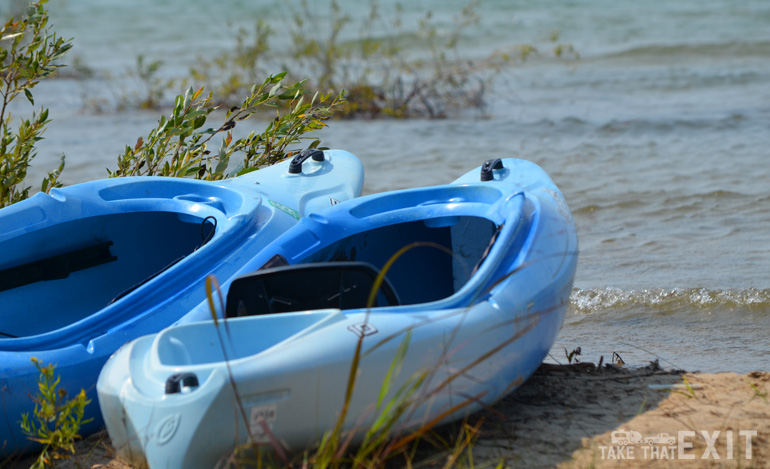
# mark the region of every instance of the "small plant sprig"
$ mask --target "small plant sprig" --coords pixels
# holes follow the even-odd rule
[[[768,391],[762,391],[758,386],[753,383],[749,382],[750,387],[751,387],[755,394],[753,395],[751,399],[755,399],[753,398],[758,397],[765,401],[765,403],[770,403],[770,401],[768,401]]]
[[[329,0],[329,10],[328,31],[322,29],[315,34],[307,34],[309,25],[317,26],[316,14],[310,8],[307,0],[299,0],[300,11],[293,14],[294,26],[291,31],[293,55],[301,69],[309,69],[317,84],[321,89],[335,86],[340,74],[346,71],[346,64],[352,56],[352,49],[340,43],[339,37],[346,25],[352,22],[352,18],[346,13],[336,0]]]
[[[175,80],[161,78],[158,73],[164,62],[160,60],[146,60],[146,56],[139,54],[136,60],[136,68],[127,75],[132,78],[136,85],[137,91],[132,94],[128,93],[120,97],[119,109],[123,109],[135,107],[142,109],[156,109],[162,105],[164,94],[174,86]]]
[[[236,42],[234,52],[224,52],[211,59],[203,55],[199,55],[190,71],[190,78],[196,83],[206,83],[214,90],[220,103],[235,103],[239,98],[252,84],[257,83],[259,79],[267,74],[272,65],[267,63],[267,55],[270,49],[269,38],[274,32],[265,21],[259,20],[255,23],[253,39],[246,29],[241,28],[235,36]]]
[[[302,149],[292,147],[306,140],[312,140],[306,148],[317,148],[321,140],[305,134],[326,127],[325,121],[332,113],[334,108],[344,101],[344,91],[332,98],[331,94],[321,95],[317,92],[309,101],[305,99],[304,80],[287,86],[282,83],[286,73],[269,76],[262,84],[253,86],[249,94],[240,106],[234,106],[226,113],[223,124],[216,128],[203,128],[210,114],[216,110],[211,92],[206,98],[202,96],[203,88],[195,91],[190,87],[184,95],[177,96],[172,114],[168,118],[161,116],[158,127],[150,131],[147,139],[140,137],[134,147],[127,146],[118,159],[118,169],[109,172],[110,177],[143,175],[156,176],[191,177],[208,180],[217,180],[241,175],[286,158]],[[243,138],[234,139],[233,130],[238,123],[268,109],[274,109],[276,114],[272,121],[261,134],[253,131]],[[237,154],[242,156],[242,162],[230,170],[231,158]],[[223,137],[215,151],[210,150],[212,139],[218,135]]]
[[[32,361],[40,373],[38,395],[32,398],[35,402],[34,418],[30,418],[28,413],[22,415],[21,427],[24,434],[31,440],[42,444],[44,447],[31,469],[41,469],[53,466],[55,460],[68,458],[75,454],[74,441],[80,438],[79,431],[82,425],[91,421],[91,419],[83,420],[85,407],[91,402],[86,396],[85,391],[81,389],[79,393],[71,399],[67,399],[67,392],[59,387],[60,377],[54,375],[55,365],[50,364],[44,367],[38,359],[32,357]]]
[[[33,113],[32,119],[19,119],[17,131],[13,129],[14,121],[8,106],[22,92],[33,107],[34,101],[31,91],[41,80],[48,77],[61,67],[57,62],[72,46],[71,42],[59,37],[48,29],[48,15],[43,6],[48,0],[41,0],[30,5],[26,16],[19,20],[11,19],[0,28],[0,96],[2,100],[0,111],[0,208],[25,199],[29,196],[30,187],[23,186],[30,163],[36,155],[35,144],[40,141],[49,121],[47,108]],[[64,167],[64,155],[60,166],[45,177],[41,185],[41,191],[48,192],[51,188],[62,186],[58,179]]]

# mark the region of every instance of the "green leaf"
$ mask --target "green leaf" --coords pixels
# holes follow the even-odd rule
[[[280,82],[279,82],[272,87],[269,92],[269,97],[274,97],[279,90],[280,90],[281,84]]]
[[[28,101],[33,105],[34,105],[34,100],[32,94],[28,89],[24,89],[25,94]]]
[[[185,177],[189,177],[194,176],[200,172],[200,171],[205,170],[205,168],[200,166],[195,166],[197,167],[192,167],[187,170],[184,174]]]

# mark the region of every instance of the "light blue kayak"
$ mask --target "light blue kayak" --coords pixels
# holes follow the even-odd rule
[[[491,160],[448,185],[378,194],[351,200],[310,215],[259,253],[244,269],[253,271],[226,284],[225,321],[182,324],[131,342],[107,361],[97,386],[105,422],[114,447],[125,457],[153,468],[211,468],[238,444],[276,440],[295,452],[320,441],[325,432],[334,428],[343,406],[353,358],[360,341],[361,357],[344,427],[358,441],[399,390],[420,382],[412,392],[402,395],[413,402],[394,428],[417,426],[443,416],[443,421],[459,418],[508,394],[532,374],[552,347],[568,306],[577,262],[578,247],[575,225],[561,193],[540,167],[518,159]],[[369,295],[394,254],[398,253],[376,295]],[[241,408],[236,399],[231,381],[236,383]],[[380,391],[388,392],[378,406]],[[394,364],[391,379],[382,387]]]
[[[314,151],[237,178],[218,182],[152,177],[122,178],[95,181],[55,190],[49,195],[42,194],[0,210],[0,455],[23,451],[30,446],[20,429],[21,413],[33,411],[31,396],[37,394],[38,373],[30,359],[34,356],[44,364],[56,363],[62,386],[72,396],[84,388],[94,400],[87,408],[87,416],[95,419],[83,432],[100,428],[101,418],[94,388],[103,363],[125,342],[160,330],[176,322],[205,299],[205,277],[214,274],[223,282],[234,276],[268,244],[307,214],[359,195],[363,180],[363,168],[358,158],[342,150]]]

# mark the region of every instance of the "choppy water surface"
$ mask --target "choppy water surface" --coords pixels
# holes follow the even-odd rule
[[[657,356],[670,366],[703,371],[770,369],[770,187],[770,3],[762,1],[692,0],[650,4],[630,1],[530,2],[484,1],[479,10],[481,21],[466,32],[466,53],[477,58],[506,45],[529,43],[548,51],[553,30],[580,52],[581,60],[562,62],[537,58],[502,75],[490,99],[489,118],[469,113],[438,121],[336,121],[322,135],[327,146],[347,149],[365,161],[367,193],[448,182],[490,157],[520,157],[543,165],[563,191],[578,223],[581,251],[573,305],[552,356],[563,362],[564,350],[581,346],[585,360],[618,353],[629,363],[642,363]],[[137,54],[166,59],[168,72],[184,72],[199,53],[211,56],[233,45],[237,28],[250,27],[258,16],[279,26],[286,9],[265,1],[248,2],[59,0],[50,4],[58,32],[75,38],[75,54],[96,71],[130,69]],[[116,86],[94,81],[57,80],[40,86],[35,98],[51,108],[54,121],[41,147],[35,170],[39,174],[63,152],[69,157],[65,181],[72,183],[104,176],[122,148],[151,129],[159,113],[130,112],[95,115],[82,111],[84,100]],[[431,1],[403,7],[404,34],[412,34],[425,10],[432,9],[439,27],[447,29],[464,3]],[[340,1],[354,13],[363,9],[358,2]]]

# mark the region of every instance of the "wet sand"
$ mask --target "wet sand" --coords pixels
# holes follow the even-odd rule
[[[570,365],[543,365],[524,385],[490,409],[479,413],[468,420],[471,426],[483,420],[472,451],[473,467],[581,468],[716,467],[770,467],[770,372],[705,374],[663,370],[655,363],[638,369],[605,364],[600,369],[588,362]],[[78,443],[78,462],[82,468],[125,469],[131,467],[116,458],[106,433],[102,432]],[[415,461],[416,466],[443,467],[449,454],[437,453]],[[30,467],[29,458],[8,467]],[[65,461],[56,467],[79,467],[72,461]],[[455,430],[445,429],[448,435]]]

